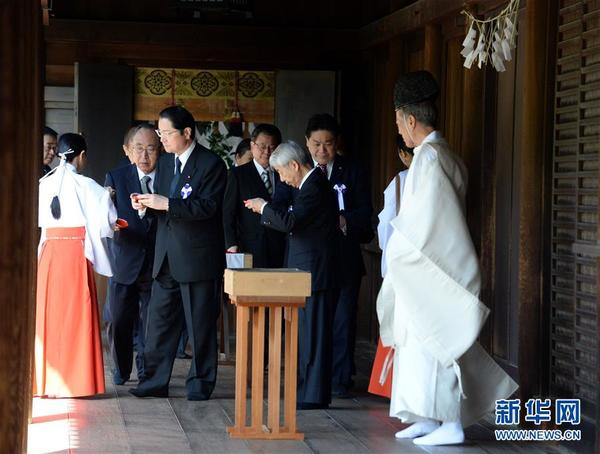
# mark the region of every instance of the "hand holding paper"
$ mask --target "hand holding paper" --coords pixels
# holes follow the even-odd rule
[[[140,194],[136,193],[131,193],[130,196],[132,207],[134,209],[139,211],[144,209],[145,207],[140,203],[138,198]]]
[[[256,213],[261,214],[262,212],[263,205],[267,204],[266,203],[265,199],[259,198],[255,198],[253,199],[245,200],[244,202],[244,206],[249,209]]]
[[[137,194],[137,202],[143,206],[141,207],[153,208],[151,209],[167,211],[170,203],[168,198],[158,194]]]

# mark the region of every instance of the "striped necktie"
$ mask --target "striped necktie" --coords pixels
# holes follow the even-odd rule
[[[141,180],[141,190],[143,194],[152,194],[149,184],[151,180],[151,176],[145,175]]]
[[[317,164],[317,166],[322,172],[323,174],[327,179],[328,175],[327,164]]]
[[[272,186],[270,178],[269,172],[266,168],[261,175],[262,180],[269,195],[272,195]]]

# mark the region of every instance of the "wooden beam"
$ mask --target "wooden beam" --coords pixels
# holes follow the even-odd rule
[[[324,48],[329,49],[348,50],[356,48],[357,32],[349,29],[318,29],[268,26],[219,26],[195,24],[184,24],[129,22],[53,19],[50,26],[45,31],[46,40],[50,42],[86,42],[121,43],[155,45],[173,45],[206,48],[215,46],[241,49],[259,46],[285,50],[288,46],[301,47],[312,47],[318,43]]]
[[[354,62],[358,33],[352,30],[330,29],[319,30],[269,27],[253,27],[231,26],[219,27],[194,24],[153,24],[133,22],[121,22],[53,19],[45,31],[47,63],[51,65],[72,65],[76,62],[111,63],[124,63],[138,66],[157,65],[178,67],[229,68],[241,69],[246,65],[258,70],[279,68],[334,69],[345,63]]]
[[[27,451],[27,426],[31,401],[31,370],[34,332],[36,248],[38,239],[37,218],[37,190],[41,167],[42,138],[41,133],[42,82],[41,39],[42,18],[40,0],[2,0],[0,6],[0,99],[5,107],[4,115],[0,116],[0,133],[8,146],[0,148],[0,164],[2,171],[0,182],[0,251],[0,354],[0,444],[3,452],[19,453]]]
[[[46,65],[45,78],[45,84],[52,86],[74,86],[74,64],[68,64],[66,65]]]
[[[368,48],[382,43],[389,40],[395,36],[404,33],[416,30],[424,27],[428,24],[437,22],[442,18],[451,14],[456,14],[463,8],[464,0],[419,0],[414,3],[404,8],[398,10],[376,21],[361,28],[359,32],[359,41],[361,48]]]

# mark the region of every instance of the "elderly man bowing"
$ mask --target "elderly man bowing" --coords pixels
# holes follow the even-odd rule
[[[338,223],[335,198],[323,173],[314,169],[311,155],[294,142],[283,142],[271,155],[270,164],[278,173],[282,182],[298,189],[295,194],[292,206],[287,210],[280,209],[260,198],[245,201],[246,207],[261,215],[261,222],[264,226],[289,234],[289,243],[287,266],[311,272],[312,292],[299,316],[299,351],[297,409],[310,409],[327,408],[331,401],[332,321],[337,281],[334,264],[336,230]]]

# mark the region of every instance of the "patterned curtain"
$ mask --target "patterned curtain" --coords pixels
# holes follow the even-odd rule
[[[173,105],[182,105],[192,113],[196,121],[219,121],[228,120],[231,114],[237,107],[242,114],[244,122],[274,122],[275,72],[253,71],[234,71],[158,68],[138,67],[136,71],[135,110],[134,116],[135,120],[156,120],[161,109]]]

